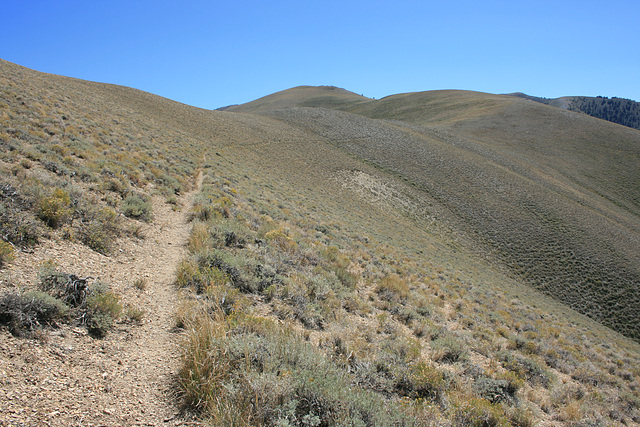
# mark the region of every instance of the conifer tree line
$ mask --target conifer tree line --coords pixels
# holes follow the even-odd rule
[[[614,97],[610,98],[600,96],[596,97],[575,97],[568,106],[568,110],[581,112],[591,116],[609,121],[636,129],[640,129],[640,103],[627,99]]]

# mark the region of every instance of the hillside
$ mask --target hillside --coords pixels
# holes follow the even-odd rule
[[[634,169],[628,170],[638,136],[580,118],[583,135],[569,138],[564,115],[556,116],[555,109],[505,97],[467,92],[448,92],[399,95],[375,101],[332,88],[291,89],[249,106],[209,112],[131,89],[43,74],[1,61],[0,116],[3,245],[2,260],[1,340],[2,422],[6,424],[181,424],[197,422],[219,425],[541,425],[629,424],[640,423],[639,344],[562,304],[556,281],[543,294],[536,289],[549,270],[563,275],[570,304],[634,337],[633,296],[624,294],[637,269],[637,202],[632,195]],[[603,297],[592,283],[572,284],[587,276],[580,268],[554,264],[557,254],[573,249],[576,260],[614,282],[622,296],[605,320],[589,310]],[[67,286],[70,273],[86,279],[90,287],[76,305],[76,288]],[[183,254],[170,278],[163,272],[175,257],[174,244]],[[615,134],[615,149],[587,136]],[[587,162],[605,174],[593,177]],[[183,246],[182,227],[192,230]]]
[[[615,97],[611,98],[599,96],[597,97],[582,97],[578,96],[557,98],[553,99],[530,96],[522,93],[516,93],[510,95],[573,111],[580,112],[601,119],[636,129],[640,129],[640,103],[629,99],[619,98]]]
[[[634,192],[640,182],[637,159],[640,154],[640,133],[556,109],[507,97],[467,92],[441,91],[398,95],[345,108],[352,114],[319,109],[291,108],[272,111],[269,115],[315,133],[355,156],[394,174],[425,193],[434,209],[444,212],[438,216],[453,229],[466,232],[479,248],[479,255],[497,258],[528,283],[607,325],[634,338],[640,337],[638,286],[640,282],[640,221],[640,207]]]

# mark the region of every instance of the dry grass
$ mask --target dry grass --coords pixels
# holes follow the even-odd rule
[[[204,313],[180,322],[186,331],[201,323],[216,330],[216,351],[191,351],[206,345],[212,332],[190,332],[185,352],[190,367],[198,353],[198,366],[224,366],[219,375],[206,373],[203,378],[196,376],[202,387],[194,391],[194,378],[188,379],[185,394],[202,393],[186,399],[190,405],[200,407],[213,423],[270,424],[277,418],[298,426],[303,421],[333,424],[332,418],[315,407],[297,408],[292,414],[279,405],[292,398],[291,383],[322,375],[289,369],[284,379],[270,374],[261,355],[260,362],[232,362],[237,334],[241,333],[243,342],[251,341],[254,325],[245,330],[244,324],[272,325],[279,320],[295,339],[261,329],[259,350],[249,350],[250,355],[267,351],[269,363],[283,358],[263,349],[281,345],[295,353],[301,339],[309,342],[303,346],[322,362],[325,378],[338,374],[356,387],[352,396],[343,395],[343,399],[361,401],[360,390],[374,393],[400,425],[435,425],[446,420],[465,425],[533,425],[543,419],[574,421],[605,420],[610,412],[619,419],[632,420],[638,416],[637,410],[616,401],[620,393],[630,392],[633,383],[615,382],[606,372],[609,356],[586,368],[581,362],[598,342],[613,348],[594,333],[576,343],[571,334],[585,334],[559,313],[540,315],[538,310],[488,284],[465,285],[459,276],[419,264],[393,247],[375,244],[371,239],[352,239],[351,222],[318,227],[320,214],[310,211],[296,217],[290,207],[296,196],[280,194],[277,208],[271,202],[269,181],[240,179],[243,171],[218,170],[207,177],[208,185],[199,200],[217,200],[227,194],[229,216],[213,215],[206,221],[195,220],[190,246],[190,276],[208,275],[211,248],[230,254],[215,266],[232,275],[236,266],[238,279],[222,276],[211,291],[196,283],[191,286],[194,295],[186,300],[189,313]],[[566,372],[573,376],[566,385],[606,396],[600,403],[590,399],[591,412],[577,411],[576,397],[560,397],[559,387],[567,383]],[[345,286],[334,273],[336,264],[358,273],[355,286]],[[242,383],[240,394],[220,399],[221,394],[208,388],[209,381],[217,387],[226,384],[235,391]],[[313,393],[339,395],[334,378]],[[266,386],[281,397],[275,400],[261,394]],[[493,299],[489,310],[482,305],[487,295]],[[535,305],[545,299],[539,295],[529,301]],[[238,283],[258,283],[264,285],[238,287]],[[607,407],[612,403],[617,408],[612,413]],[[259,200],[253,197],[259,191],[264,196]],[[210,318],[211,307],[218,313]],[[632,364],[639,363],[636,352]]]
[[[333,110],[298,108],[268,111],[263,113],[306,129],[317,138],[323,138],[346,152],[375,166],[379,171],[370,175],[367,184],[358,180],[363,174],[360,168],[339,175],[346,187],[383,206],[395,205],[433,229],[451,230],[454,238],[470,239],[479,257],[486,257],[503,264],[527,283],[623,334],[637,339],[640,335],[640,300],[634,286],[640,279],[640,206],[635,195],[640,176],[636,167],[640,134],[636,131],[554,108],[512,98],[466,92],[442,91],[394,96],[349,107],[355,115]],[[413,188],[399,192],[398,179],[409,183]],[[380,170],[393,175],[397,180],[380,180]]]

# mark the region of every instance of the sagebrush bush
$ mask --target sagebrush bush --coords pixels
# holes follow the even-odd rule
[[[204,222],[208,221],[212,219],[229,218],[231,217],[231,212],[230,208],[232,204],[231,200],[228,197],[224,196],[216,199],[207,198],[203,199],[197,198],[189,216],[190,221],[191,220],[197,219]]]
[[[452,363],[463,360],[467,357],[468,351],[465,345],[459,342],[453,335],[446,334],[441,336],[431,343],[432,348],[434,352],[434,360],[443,362]]]
[[[255,235],[243,225],[234,220],[228,219],[222,219],[217,221],[216,221],[214,227],[209,224],[211,237],[213,239],[212,244],[219,248],[227,247],[241,249],[245,248],[248,242],[255,239]]]
[[[109,207],[101,207],[93,208],[87,207],[82,213],[81,219],[78,232],[83,243],[95,251],[105,255],[111,253],[114,240],[121,234],[121,227],[116,212]]]
[[[554,378],[548,370],[543,367],[536,361],[530,358],[518,355],[517,353],[502,351],[498,356],[504,367],[513,372],[522,379],[527,381],[533,385],[541,385],[548,388]]]
[[[293,238],[289,235],[289,231],[283,227],[278,228],[269,231],[264,234],[264,239],[274,245],[278,247],[281,251],[292,252],[297,248],[297,244]]]
[[[100,283],[96,283],[93,287],[91,296],[87,300],[87,327],[90,333],[97,337],[104,337],[108,331],[113,325],[114,321],[118,319],[122,312],[123,308],[120,302],[120,298],[105,286]]]
[[[37,213],[39,218],[48,226],[52,228],[57,228],[69,220],[72,210],[71,212],[70,206],[71,200],[68,192],[57,187],[50,196],[42,198],[38,203]]]
[[[126,317],[131,321],[139,324],[143,322],[142,321],[146,313],[145,310],[131,305],[127,305],[125,312]]]
[[[33,291],[23,294],[13,293],[5,294],[0,300],[0,323],[8,325],[12,333],[19,334],[26,330],[31,331],[43,325],[55,325],[57,321],[65,319],[69,313],[69,307],[59,300],[44,292]]]
[[[144,278],[138,278],[133,282],[133,286],[137,289],[141,291],[145,291],[147,287],[147,280]]]
[[[190,288],[199,293],[204,293],[210,288],[228,284],[229,279],[226,274],[217,267],[199,263],[197,257],[181,260],[176,271],[176,277],[175,284],[180,288]]]
[[[2,224],[3,237],[15,245],[22,247],[32,247],[38,243],[42,237],[46,235],[42,222],[37,219],[33,212],[19,209],[15,206],[8,205],[0,200],[0,224]]]
[[[152,212],[152,206],[151,201],[140,195],[135,194],[127,197],[123,200],[121,208],[122,211],[125,216],[147,222],[151,221],[153,217]]]
[[[444,372],[430,365],[423,361],[421,361],[410,368],[410,373],[407,381],[409,396],[413,398],[425,399],[430,401],[439,402],[442,398],[449,385],[449,381]]]
[[[409,292],[408,286],[404,280],[397,276],[387,276],[380,281],[376,287],[376,291],[382,299],[389,302],[400,303],[407,299]]]
[[[0,268],[4,267],[8,263],[15,259],[15,254],[14,247],[9,243],[4,241],[0,241]]]
[[[225,319],[223,314],[215,317],[201,317],[183,347],[183,365],[179,374],[186,402],[190,405],[205,410],[215,425],[393,425],[410,425],[411,421],[396,407],[373,393],[352,387],[347,376],[312,345],[289,329],[284,329],[267,319],[248,316],[236,316]]]
[[[512,383],[504,379],[495,379],[486,377],[482,377],[474,382],[474,391],[482,398],[487,400],[492,403],[500,403],[504,402],[509,403],[515,403],[515,393],[517,392],[517,388],[513,387]]]
[[[492,403],[484,399],[473,398],[470,400],[463,400],[456,403],[452,412],[452,419],[455,426],[466,427],[509,427],[511,424],[504,414],[500,405]]]
[[[244,292],[251,293],[259,292],[266,288],[267,284],[260,280],[256,274],[257,270],[257,264],[254,259],[243,254],[238,254],[213,248],[196,254],[198,269],[206,275],[213,271],[218,270],[222,272],[231,284],[233,286]]]
[[[111,191],[120,194],[123,198],[129,189],[120,179],[116,178],[112,178],[105,181],[102,186],[105,190]]]

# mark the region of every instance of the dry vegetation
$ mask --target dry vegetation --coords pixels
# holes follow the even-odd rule
[[[640,423],[640,352],[637,344],[525,285],[554,276],[547,291],[597,318],[590,309],[598,306],[608,318],[613,309],[602,304],[590,280],[609,280],[617,289],[617,315],[611,324],[634,337],[635,293],[623,294],[636,285],[634,247],[621,249],[629,234],[620,235],[619,223],[635,234],[637,217],[625,183],[619,190],[611,180],[600,181],[597,200],[581,192],[582,212],[566,194],[585,188],[534,178],[536,173],[559,176],[537,156],[529,157],[540,170],[528,169],[495,146],[471,142],[474,120],[499,108],[500,101],[481,97],[435,111],[440,128],[397,121],[389,122],[322,108],[291,108],[262,115],[203,111],[128,89],[44,75],[1,62],[0,137],[4,148],[0,165],[2,244],[0,254],[4,266],[48,239],[67,239],[108,254],[116,250],[113,237],[119,234],[135,239],[143,221],[157,221],[148,197],[161,194],[169,205],[180,210],[178,194],[191,187],[198,166],[205,172],[202,188],[189,212],[192,229],[185,258],[176,266],[175,285],[181,300],[174,321],[183,338],[177,378],[181,403],[212,425],[471,425],[611,425]],[[17,294],[4,289],[0,319],[12,332],[23,331],[26,344],[67,319],[83,322],[98,336],[109,331],[109,320],[125,314],[133,321],[142,316],[106,288],[77,287],[70,272],[44,269],[37,289]],[[354,109],[366,106],[366,99],[325,87],[309,97],[290,93],[282,105],[274,98],[267,105],[294,107],[298,103]],[[130,286],[141,293],[150,285],[139,278]],[[561,285],[570,290],[566,297],[553,290]],[[552,203],[550,188],[565,199]],[[514,264],[523,270],[514,276]]]
[[[179,266],[176,285],[189,290],[176,321],[186,332],[180,380],[186,403],[200,410],[212,425],[450,425],[534,425],[539,422],[568,424],[638,422],[637,392],[638,354],[620,338],[617,344],[595,331],[572,313],[554,313],[528,304],[547,305],[542,295],[525,301],[506,294],[497,286],[463,282],[458,275],[436,269],[430,264],[407,257],[392,247],[375,243],[368,237],[350,238],[351,223],[325,224],[311,212],[292,212],[287,205],[295,201],[279,196],[279,208],[269,204],[268,181],[251,183],[232,172],[225,178],[219,169],[210,171],[192,215],[194,225],[188,248],[190,255]],[[251,199],[250,193],[261,191],[265,201]]]
[[[391,122],[320,108],[289,108],[265,113],[311,132],[359,158],[410,183],[424,194],[429,206],[426,216],[436,216],[450,228],[466,234],[478,245],[478,256],[496,259],[533,286],[559,299],[573,308],[633,338],[640,338],[640,297],[636,289],[640,281],[640,206],[635,195],[640,179],[636,165],[640,149],[640,134],[636,131],[544,106],[496,96],[446,93],[400,95],[353,106],[348,110],[375,117],[395,120]],[[535,131],[536,124],[545,132]]]

